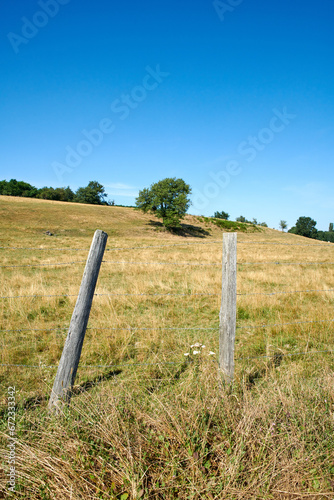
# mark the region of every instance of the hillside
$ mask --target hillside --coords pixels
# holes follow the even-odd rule
[[[223,386],[217,368],[219,315],[221,284],[222,229],[202,218],[187,215],[181,234],[170,234],[152,217],[129,208],[85,205],[0,196],[1,364],[0,368],[2,429],[1,450],[5,471],[8,454],[8,387],[15,387],[16,415],[16,497],[21,498],[48,499],[207,499],[333,498],[334,476],[334,338],[332,330],[334,295],[334,245],[268,229],[240,225],[238,235],[238,273],[237,328],[235,351],[235,381],[231,389]],[[71,405],[58,419],[47,412],[47,404],[73,310],[90,244],[96,229],[101,229],[109,235],[84,344]],[[8,494],[6,475],[0,481],[0,497]],[[192,354],[196,343],[204,344],[199,355]]]
[[[206,218],[189,215],[182,221],[183,230],[177,235],[171,234],[163,230],[160,220],[152,215],[145,214],[132,208],[112,206],[89,205],[56,201],[5,196],[0,196],[0,202],[1,230],[10,231],[10,237],[16,237],[18,231],[23,237],[39,238],[42,233],[49,230],[65,242],[74,237],[90,237],[96,228],[100,227],[112,237],[139,239],[145,238],[174,239],[181,235],[185,237],[217,237],[222,231],[214,224],[208,223]],[[254,232],[254,227],[250,224],[232,223],[243,232]],[[258,228],[259,231],[271,231],[266,228]]]

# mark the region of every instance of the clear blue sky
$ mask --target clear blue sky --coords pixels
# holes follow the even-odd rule
[[[215,3],[210,0],[132,0],[122,1],[82,0],[17,0],[2,2],[0,21],[1,168],[0,179],[16,178],[38,186],[70,186],[73,190],[95,179],[105,186],[110,198],[121,204],[133,204],[139,190],[165,177],[182,177],[193,189],[191,213],[211,215],[217,210],[228,211],[232,220],[241,214],[277,228],[281,219],[287,220],[290,228],[299,216],[310,216],[316,220],[318,229],[327,230],[329,222],[334,222],[334,28],[334,2],[330,0],[222,0]]]

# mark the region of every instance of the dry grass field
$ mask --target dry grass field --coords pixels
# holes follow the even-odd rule
[[[0,273],[1,411],[2,417],[0,498],[65,499],[284,499],[334,499],[334,245],[264,228],[254,228],[238,233],[238,288],[235,381],[231,391],[221,385],[217,370],[218,334],[221,282],[222,230],[201,218],[187,215],[181,235],[166,233],[153,217],[128,208],[84,205],[0,196]],[[71,405],[58,418],[48,413],[47,404],[80,284],[92,237],[96,229],[101,229],[109,235],[84,344]],[[8,463],[7,390],[11,385],[16,388],[16,492],[8,492]],[[205,345],[200,355],[183,356],[196,341]]]

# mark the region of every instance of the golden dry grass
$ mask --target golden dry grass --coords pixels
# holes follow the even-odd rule
[[[334,291],[317,291],[263,295],[278,292],[334,289],[334,246],[268,229],[258,232],[240,233],[238,238],[238,319],[235,384],[231,392],[219,387],[216,362],[208,355],[187,363],[184,354],[194,342],[203,342],[208,350],[218,352],[218,315],[220,306],[222,233],[217,227],[188,215],[186,236],[173,235],[160,230],[151,216],[127,208],[91,206],[2,196],[0,200],[0,247],[39,248],[43,250],[21,250],[1,249],[1,266],[16,266],[78,262],[67,266],[1,267],[1,297],[24,297],[0,299],[1,365],[24,364],[39,368],[0,367],[3,413],[5,418],[7,386],[15,385],[17,392],[17,496],[21,498],[155,498],[159,499],[240,498],[334,498],[333,427],[333,353],[318,353],[334,349],[332,328]],[[95,297],[78,372],[76,390],[69,410],[57,421],[45,410],[56,369],[47,367],[58,364],[92,236],[97,228],[107,231],[109,237],[96,292],[103,295]],[[3,429],[3,463],[6,457],[6,420]],[[218,265],[166,265],[181,262]],[[5,476],[0,490],[6,492]],[[48,230],[56,234],[51,237],[44,234]],[[112,364],[116,368],[95,367]]]

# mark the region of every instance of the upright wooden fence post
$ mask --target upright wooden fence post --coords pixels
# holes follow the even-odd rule
[[[76,303],[72,316],[67,336],[58,368],[49,402],[49,410],[57,412],[64,403],[69,403],[71,398],[71,392],[75,379],[80,358],[83,343],[96,285],[108,235],[101,230],[97,230],[94,235],[90,249]]]
[[[223,233],[223,240],[222,278],[222,292],[221,307],[219,316],[220,322],[219,335],[219,368],[226,383],[231,385],[234,375],[234,350],[236,326],[236,309],[237,287],[237,233]]]

